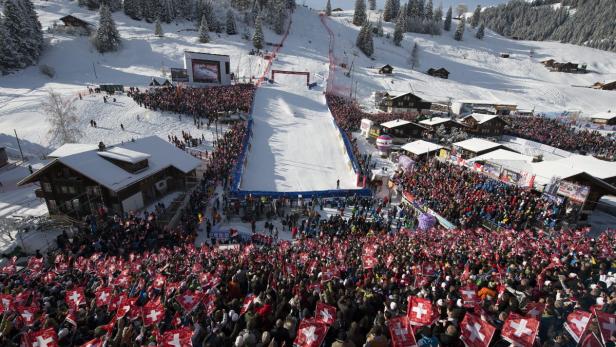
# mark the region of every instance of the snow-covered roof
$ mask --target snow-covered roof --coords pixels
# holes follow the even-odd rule
[[[442,146],[429,142],[422,140],[416,140],[418,141],[411,142],[401,146],[401,149],[416,155],[420,155],[431,152],[443,148]]]
[[[401,119],[398,119],[394,120],[382,123],[380,125],[386,128],[393,128],[411,123],[412,122],[405,120]]]
[[[600,113],[592,115],[588,118],[594,119],[598,119],[611,120],[611,119],[616,118],[616,113],[606,112],[608,113]]]
[[[452,120],[451,118],[439,117],[431,117],[433,118],[423,120],[419,122],[420,124],[432,126],[432,125],[436,125],[440,124],[445,123]]]
[[[502,146],[501,144],[491,141],[479,138],[473,138],[455,143],[453,145],[472,152],[478,152],[483,151]]]
[[[130,154],[133,159],[148,156],[148,166],[144,170],[134,173],[125,170],[99,155],[98,146],[94,150],[84,151],[70,155],[59,157],[40,170],[22,180],[19,184],[29,183],[41,172],[58,161],[110,190],[117,192],[130,185],[165,169],[171,166],[186,174],[200,166],[200,161],[157,136],[149,136],[135,141],[108,147],[107,151],[119,155],[119,153]]]
[[[516,103],[508,102],[504,102],[497,100],[472,100],[466,99],[468,100],[455,100],[454,102],[458,103],[471,104],[477,104],[498,105],[504,105],[517,106],[517,104]]]
[[[62,157],[79,153],[96,149],[99,147],[97,145],[89,144],[77,144],[69,143],[61,146],[49,154],[48,153],[48,157],[55,158]]]
[[[498,115],[481,114],[477,113],[474,113],[462,118],[463,119],[470,117],[474,118],[478,123],[478,124],[482,124],[488,121],[499,117]]]
[[[135,151],[120,147],[113,147],[103,151],[96,152],[99,155],[108,158],[130,163],[135,164],[151,157],[151,155],[144,153]]]
[[[574,154],[568,157],[553,161],[551,161],[563,167],[572,168],[587,172],[591,175],[601,179],[607,179],[616,176],[616,162],[604,161],[588,155]]]
[[[523,161],[529,163],[533,161],[533,157],[503,149],[498,149],[487,153],[473,158],[468,160],[469,162],[480,161],[507,160],[516,161]]]

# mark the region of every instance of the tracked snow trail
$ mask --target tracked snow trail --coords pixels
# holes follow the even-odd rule
[[[320,22],[318,15],[299,6],[293,16],[293,25],[284,46],[274,63],[272,69],[310,72],[311,81],[319,84],[315,89],[307,90],[305,75],[276,75],[276,83],[264,85],[257,91],[253,114],[254,121],[250,152],[247,157],[248,161],[242,180],[241,191],[273,191],[277,192],[314,191],[336,189],[336,181],[340,180],[340,189],[356,189],[354,173],[348,164],[348,157],[325,101],[323,90],[328,72],[328,35]]]

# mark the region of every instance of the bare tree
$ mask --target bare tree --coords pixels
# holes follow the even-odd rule
[[[51,144],[59,145],[76,142],[82,136],[82,132],[79,126],[79,121],[75,111],[75,99],[69,97],[64,98],[59,94],[49,89],[47,98],[41,105],[48,118],[47,120],[50,125],[49,135]]]
[[[466,4],[461,3],[457,5],[456,10],[456,12],[459,18],[460,17],[465,13],[468,12],[468,8]]]

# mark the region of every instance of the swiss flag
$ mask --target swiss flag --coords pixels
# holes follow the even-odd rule
[[[80,346],[82,347],[103,347],[103,341],[100,337],[91,340]]]
[[[580,342],[581,337],[583,336],[587,328],[591,318],[591,313],[584,311],[576,310],[569,314],[565,323],[564,324],[565,330],[574,338],[576,342]]]
[[[165,313],[163,306],[159,303],[150,302],[144,306],[142,311],[143,315],[144,324],[148,326],[159,323],[164,317]]]
[[[375,256],[370,255],[366,255],[362,257],[363,264],[363,268],[366,269],[371,269],[375,267],[377,265],[378,261]]]
[[[34,306],[27,307],[23,306],[17,306],[17,311],[24,325],[29,326],[34,324],[35,320],[35,316],[38,311],[38,307]]]
[[[463,306],[469,308],[474,307],[480,301],[477,295],[477,287],[473,285],[467,285],[465,286],[460,288],[460,295],[462,296]]]
[[[186,312],[192,312],[197,306],[201,300],[202,299],[201,294],[192,292],[193,291],[188,291],[183,294],[178,296],[176,299]]]
[[[434,321],[436,312],[433,307],[431,302],[428,299],[411,296],[408,298],[407,315],[411,325],[429,325]]]
[[[611,314],[598,311],[596,313],[599,329],[601,333],[604,343],[608,344],[607,343],[616,332],[616,314]]]
[[[601,347],[603,346],[596,335],[590,331],[587,331],[580,341],[579,344],[580,347]]]
[[[43,259],[41,258],[32,257],[30,258],[29,258],[27,266],[31,271],[35,273],[40,271],[43,267]]]
[[[12,311],[14,308],[14,299],[12,295],[8,294],[0,294],[0,313],[3,313],[8,311]]]
[[[79,306],[83,305],[86,303],[86,299],[84,293],[84,289],[80,287],[73,290],[71,290],[67,291],[65,295],[65,300],[70,309],[77,310],[78,310]]]
[[[466,313],[462,322],[460,325],[461,331],[461,338],[467,347],[488,347],[496,329],[491,325],[485,321],[484,321],[475,315],[468,313]]]
[[[47,328],[49,329],[40,330],[36,332],[31,333],[30,338],[31,345],[38,347],[58,347],[58,338],[54,328]]]
[[[163,334],[162,339],[162,347],[192,347],[192,331],[188,328],[184,327],[179,329],[167,331]]]
[[[545,308],[545,304],[544,303],[534,302],[528,302],[525,308],[526,310],[526,315],[536,319],[540,319],[542,315]]]
[[[390,319],[387,324],[390,334],[392,341],[392,347],[412,347],[417,346],[417,344],[413,331],[412,327],[409,320],[407,316],[401,316]]]
[[[243,304],[240,311],[240,315],[242,315],[247,312],[253,302],[256,298],[257,297],[253,294],[248,294],[250,295],[246,296],[243,302]]]
[[[152,287],[156,289],[160,289],[165,285],[166,281],[166,276],[165,276],[161,274],[157,274],[152,284]]]
[[[314,320],[302,320],[300,322],[298,331],[294,342],[294,346],[301,347],[316,347],[320,346],[324,339],[327,333],[328,327],[327,325],[318,321]]]
[[[525,318],[512,312],[504,323],[501,333],[502,337],[516,347],[531,347],[534,343],[537,334],[539,329],[539,320],[532,318]]]
[[[319,301],[316,305],[315,316],[316,319],[328,325],[332,325],[336,318],[336,307],[323,303]]]
[[[113,288],[107,287],[102,287],[98,289],[97,289],[95,293],[96,305],[97,307],[101,307],[109,305],[111,303],[112,289]]]

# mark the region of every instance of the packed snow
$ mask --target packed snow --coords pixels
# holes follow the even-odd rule
[[[326,77],[329,68],[327,56],[329,41],[322,39],[328,36],[317,15],[306,15],[306,9],[299,9],[293,16],[293,27],[271,69],[295,71],[306,71],[310,73],[311,81],[319,84],[310,91],[306,85],[306,76],[300,75],[276,74],[274,84],[262,86],[256,93],[253,113],[254,123],[252,130],[253,136],[250,141],[251,149],[247,156],[248,162],[242,178],[241,190],[250,191],[274,191],[278,192],[315,191],[336,189],[338,179],[341,189],[356,189],[355,176],[349,164],[348,155],[327,106],[323,92]],[[299,29],[308,27],[313,29],[306,31]]]

